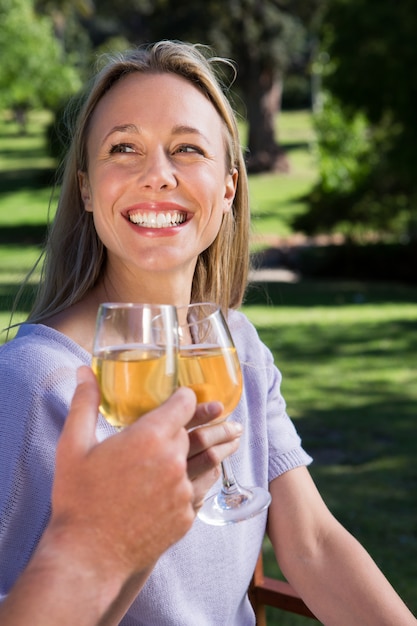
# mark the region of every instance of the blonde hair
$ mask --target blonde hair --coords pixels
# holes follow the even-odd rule
[[[215,69],[221,62],[233,67],[230,61],[205,55],[206,47],[171,41],[162,41],[108,57],[107,62],[93,80],[78,116],[71,143],[63,165],[62,185],[56,213],[46,241],[40,285],[28,321],[37,322],[64,309],[80,300],[99,280],[106,262],[106,251],[96,232],[91,213],[85,211],[79,188],[78,171],[87,171],[87,144],[91,118],[99,101],[121,77],[134,72],[151,73],[174,73],[192,82],[213,104],[223,122],[225,130],[227,168],[231,172],[235,167],[239,173],[236,194],[231,212],[225,214],[218,235],[210,247],[200,254],[196,266],[192,288],[191,301],[215,301],[225,310],[240,306],[246,288],[249,264],[249,237],[250,221],[247,177],[235,115]]]

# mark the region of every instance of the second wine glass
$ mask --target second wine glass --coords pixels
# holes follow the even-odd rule
[[[225,410],[216,421],[225,420],[236,407],[240,399],[242,391],[242,374],[237,352],[226,321],[219,307],[211,303],[197,303],[184,307],[178,307],[179,330],[180,340],[178,377],[179,384],[192,388],[196,394],[198,402],[221,401]],[[222,464],[222,486],[219,493],[206,499],[198,514],[199,518],[206,523],[219,526],[242,521],[253,517],[266,509],[270,505],[271,497],[268,491],[260,487],[243,487],[239,485],[233,473],[230,460],[226,458]]]

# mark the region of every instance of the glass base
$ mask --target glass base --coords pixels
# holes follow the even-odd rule
[[[241,488],[235,485],[234,488],[228,491],[224,490],[217,494],[205,500],[197,515],[199,519],[208,524],[219,526],[236,523],[252,518],[268,508],[271,501],[271,496],[268,491],[260,487]]]

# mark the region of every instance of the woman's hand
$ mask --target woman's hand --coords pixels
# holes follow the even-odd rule
[[[211,487],[218,479],[221,473],[220,464],[224,459],[234,453],[238,448],[242,430],[242,426],[236,422],[230,421],[222,421],[218,423],[210,423],[221,415],[224,406],[219,402],[200,403],[193,418],[188,424],[190,444],[187,467],[189,479],[192,481],[194,493],[193,500],[193,505],[196,512],[202,506],[204,498]]]

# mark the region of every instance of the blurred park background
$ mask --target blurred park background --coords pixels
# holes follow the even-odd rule
[[[365,546],[415,613],[417,609],[416,415],[417,411],[417,64],[417,13],[414,0],[367,2],[363,0],[192,0],[70,0],[0,0],[0,343],[6,340],[13,302],[22,279],[38,257],[48,221],[52,218],[59,186],[59,161],[71,132],[65,113],[68,102],[78,103],[80,90],[102,53],[164,38],[199,42],[236,61],[237,78],[223,77],[239,117],[250,177],[253,222],[252,248],[255,270],[243,308],[273,352],[283,375],[283,393],[305,446],[315,459],[311,472],[332,512]],[[40,276],[36,268],[14,311],[14,322],[22,321],[30,308],[31,290]],[[270,611],[270,623],[291,626],[308,623],[306,619]],[[267,544],[266,572],[278,575]]]

